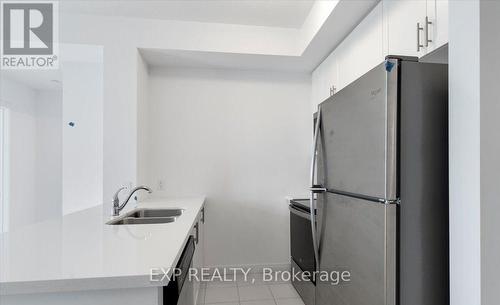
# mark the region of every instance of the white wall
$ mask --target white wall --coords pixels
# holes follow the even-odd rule
[[[22,226],[103,204],[103,83],[102,48],[94,46],[70,45],[61,45],[61,66],[59,71],[2,71],[0,86],[1,106],[7,108],[9,141],[5,146],[9,155],[6,161],[8,172],[4,183],[7,196],[4,202],[6,229],[12,230]],[[69,126],[68,122],[75,122],[75,127]]]
[[[63,61],[62,66],[63,101],[62,122],[63,127],[62,131],[63,145],[62,149],[63,161],[62,185],[63,215],[102,204],[103,200],[103,79],[102,48],[96,47],[86,50],[91,54],[88,61]],[[79,51],[77,46],[74,50],[70,48],[64,49],[67,53]],[[74,123],[73,127],[69,126],[70,121]],[[119,108],[114,111],[120,112]]]
[[[481,300],[483,305],[491,305],[498,304],[500,299],[500,266],[499,262],[500,254],[500,137],[500,124],[499,120],[500,114],[500,105],[498,91],[500,64],[500,60],[498,56],[500,48],[500,36],[498,32],[500,28],[500,1],[483,1],[480,8],[480,28],[481,32],[480,53],[480,79],[481,103],[480,110],[481,122],[480,126],[481,134],[480,148],[481,152],[481,270]]]
[[[62,107],[62,94],[61,90],[43,90],[37,92],[36,107],[36,140],[35,174],[34,178],[36,183],[34,191],[36,195],[36,200],[32,203],[35,207],[36,218],[39,221],[60,216],[62,213]]]
[[[103,117],[104,143],[103,161],[105,165],[103,172],[103,189],[104,213],[109,214],[111,206],[111,196],[120,186],[138,183],[138,141],[140,137],[137,133],[138,119],[138,70],[138,48],[178,49],[229,52],[241,52],[263,54],[292,55],[298,50],[297,29],[288,29],[235,25],[213,24],[145,19],[104,17],[85,15],[62,14],[60,21],[62,25],[60,36],[63,43],[103,45],[104,92]]]
[[[9,165],[8,161],[9,157],[9,154],[6,148],[9,142],[8,130],[9,121],[8,112],[3,106],[3,100],[0,99],[0,233],[8,231],[9,221],[8,213],[9,213],[7,204],[8,200],[8,189],[10,188],[8,184],[9,178]]]
[[[137,174],[137,184],[147,184],[148,174],[149,174],[148,167],[150,133],[148,121],[149,117],[149,105],[148,101],[149,91],[149,71],[146,63],[139,53],[137,56],[137,122],[138,126],[137,137],[137,165],[138,169]],[[144,193],[140,193],[138,195],[140,196]]]
[[[0,94],[1,106],[7,108],[8,118],[7,131],[9,140],[5,147],[9,156],[7,160],[9,170],[6,174],[6,188],[1,191],[8,193],[8,197],[3,203],[6,214],[4,220],[6,230],[14,230],[25,225],[60,216],[62,207],[61,193],[62,173],[61,136],[62,100],[60,91],[54,90],[39,90],[2,76]]]
[[[207,195],[206,226],[206,238],[210,241],[206,246],[206,265],[234,265],[285,264],[289,262],[289,244],[288,211],[284,196],[302,194],[307,192],[312,119],[310,113],[310,76],[243,71],[215,70],[169,70],[152,68],[150,72],[149,99],[149,126],[150,134],[148,181],[155,189],[155,195],[188,196],[198,194]],[[164,191],[158,190],[159,180],[163,183]]]
[[[8,133],[9,142],[6,148],[9,156],[8,190],[2,190],[8,192],[8,201],[3,203],[7,205],[8,221],[8,231],[24,225],[32,223],[36,221],[36,208],[34,204],[36,199],[35,192],[36,160],[36,92],[32,88],[6,78],[2,77],[0,84],[0,97],[2,105],[8,109],[9,122]]]
[[[177,21],[67,14],[62,13],[60,17],[60,36],[61,42],[68,43],[99,45],[104,47],[104,106],[103,114],[104,146],[103,199],[105,203],[104,212],[109,213],[111,196],[121,185],[138,184],[138,154],[140,137],[137,133],[138,119],[138,84],[138,48],[216,52],[230,54],[271,55],[285,61],[300,56],[314,37],[318,29],[331,14],[332,10],[336,7],[337,1],[322,1],[315,4],[302,29],[194,22]],[[64,12],[64,3],[61,3],[61,11]]]
[[[481,292],[480,231],[480,128],[479,55],[479,1],[450,1],[449,11],[450,19],[449,40],[449,124],[450,216],[450,257],[451,287],[451,305],[481,305],[480,290]]]
[[[61,29],[60,37],[63,42],[70,43],[94,45],[102,46],[102,55],[103,87],[102,91],[103,149],[103,190],[100,202],[104,202],[103,213],[110,215],[112,194],[122,185],[136,184],[137,166],[137,57],[138,51],[135,43],[136,35],[132,34],[133,27],[120,28],[120,23],[106,22],[106,18],[99,18],[95,20],[92,16],[79,18],[72,15],[62,15],[60,23],[65,25]],[[63,51],[60,56],[64,56]]]
[[[450,175],[451,265],[451,293],[453,305],[497,305],[500,298],[500,281],[499,275],[500,239],[499,235],[500,201],[500,142],[498,134],[500,127],[500,105],[498,101],[498,72],[500,68],[498,53],[500,46],[500,38],[498,31],[500,24],[500,1],[450,1],[450,39],[449,52],[450,74]]]

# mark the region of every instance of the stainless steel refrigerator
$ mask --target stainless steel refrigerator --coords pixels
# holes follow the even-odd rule
[[[316,216],[311,218],[317,272],[350,271],[350,280],[334,285],[330,282],[316,280],[315,305],[449,305],[448,199],[448,65],[421,63],[416,59],[392,56],[357,80],[319,105],[315,127],[314,150],[311,168],[311,196],[317,200],[310,200],[311,211],[317,210]]]

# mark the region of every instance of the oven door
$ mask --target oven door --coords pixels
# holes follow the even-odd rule
[[[289,206],[290,212],[290,228],[291,260],[291,270],[293,275],[297,274],[297,277],[292,276],[292,284],[302,299],[305,305],[315,305],[315,284],[312,276],[315,271],[315,260],[312,235],[310,217],[310,212],[290,204]]]
[[[310,218],[310,212],[301,209],[292,205],[289,205],[290,215],[290,234],[291,256],[294,261],[302,271],[307,271],[313,274],[315,270],[315,260]]]

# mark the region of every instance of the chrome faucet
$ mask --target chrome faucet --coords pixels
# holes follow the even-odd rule
[[[117,190],[113,197],[113,216],[118,216],[120,211],[124,208],[136,191],[141,190],[145,190],[149,193],[153,193],[151,189],[145,186],[138,186],[131,190],[126,200],[121,204],[118,196],[121,191],[125,189],[126,189],[126,187],[122,187]]]

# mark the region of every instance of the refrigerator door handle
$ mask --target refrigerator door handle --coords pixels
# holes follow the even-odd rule
[[[318,106],[318,110],[316,123],[314,133],[312,153],[310,176],[311,185],[310,192],[310,215],[312,234],[312,238],[314,251],[315,261],[315,270],[319,272],[319,246],[317,238],[316,219],[316,212],[314,198],[315,193],[325,192],[327,190],[321,186],[315,184],[316,168],[317,153],[317,149],[321,119],[321,106]]]

